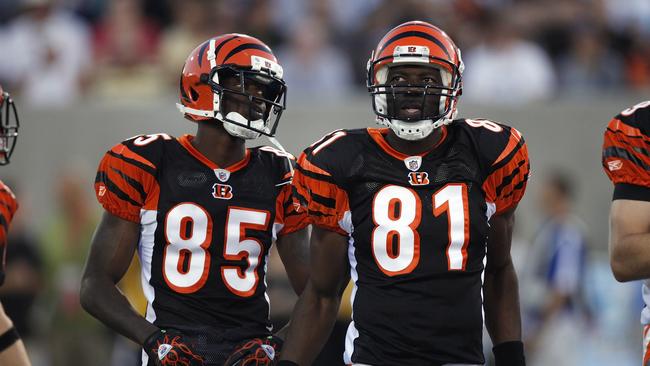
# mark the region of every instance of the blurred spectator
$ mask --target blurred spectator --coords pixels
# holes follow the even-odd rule
[[[623,64],[619,56],[607,48],[607,44],[602,42],[607,36],[594,28],[582,27],[575,30],[571,35],[571,47],[569,53],[559,59],[558,64],[559,81],[564,91],[576,95],[591,95],[595,93],[601,93],[619,85],[622,79]]]
[[[466,67],[463,77],[464,85],[464,100],[485,104],[516,105],[549,98],[554,90],[556,82],[553,66],[548,56],[539,46],[520,37],[517,29],[509,18],[496,13],[487,12],[484,18],[483,40],[480,45],[467,51],[464,55]]]
[[[528,357],[532,366],[558,366],[578,364],[580,349],[576,346],[585,332],[585,322],[589,316],[583,295],[586,255],[586,241],[584,223],[572,213],[572,201],[574,188],[568,176],[559,172],[553,172],[544,179],[539,198],[539,206],[545,218],[537,232],[524,267],[529,272],[522,275],[525,281],[521,288],[526,334],[525,343],[529,349]]]
[[[158,96],[162,82],[156,64],[158,55],[159,37],[159,31],[156,25],[143,14],[141,0],[114,0],[109,2],[107,13],[100,23],[95,27],[94,42],[95,59],[98,66],[96,84],[95,89],[99,97],[123,99],[137,98],[147,96]]]
[[[52,366],[86,365],[107,366],[110,340],[104,327],[89,316],[80,306],[79,293],[79,283],[88,247],[96,222],[90,206],[86,188],[86,180],[80,178],[74,173],[62,172],[59,181],[55,183],[54,198],[59,206],[58,211],[50,219],[42,233],[47,270],[49,304],[53,305],[51,327],[55,331],[49,339]]]
[[[650,90],[650,37],[644,37],[640,34],[636,33],[631,33],[630,46],[626,56],[626,77],[629,86],[635,89],[641,89]]]
[[[224,1],[202,0],[173,0],[171,4],[174,21],[173,25],[162,34],[160,61],[167,82],[177,89],[180,72],[188,54],[204,40],[222,34],[236,31],[241,32],[235,25],[235,16],[232,9]],[[239,27],[246,27],[245,23]]]
[[[305,98],[326,96],[330,99],[343,98],[350,92],[353,81],[349,63],[344,54],[330,43],[325,25],[317,19],[310,17],[306,17],[296,27],[293,33],[293,38],[289,40],[289,44],[278,52],[278,59],[284,70],[284,79],[288,86],[288,94],[290,98]]]
[[[75,101],[81,95],[83,82],[88,70],[90,54],[88,31],[83,23],[71,13],[64,10],[57,5],[56,0],[22,0],[24,13],[9,24],[2,38],[3,49],[0,55],[0,79],[20,90],[22,95],[21,102],[25,105],[35,108],[65,107]]]

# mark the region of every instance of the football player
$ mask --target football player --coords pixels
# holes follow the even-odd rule
[[[479,365],[484,363],[482,348],[483,309],[492,340],[497,365],[524,365],[517,280],[510,254],[515,209],[524,192],[529,172],[527,148],[521,134],[515,128],[483,119],[455,119],[463,69],[460,51],[446,33],[427,22],[411,21],[393,28],[379,42],[368,63],[368,87],[378,121],[388,127],[334,131],[307,148],[299,159],[294,182],[299,200],[307,207],[313,228],[311,239],[311,277],[294,310],[280,365],[310,365],[328,336],[340,303],[340,291],[350,276],[355,284],[351,297],[353,312],[345,343],[344,362],[349,365]]]
[[[269,300],[266,294],[266,269],[270,246],[274,240],[294,288],[299,292],[305,287],[308,272],[305,257],[307,244],[306,221],[292,201],[292,155],[270,146],[246,148],[245,141],[265,135],[272,139],[285,104],[286,87],[282,78],[283,70],[269,47],[258,39],[242,34],[227,34],[207,40],[191,52],[182,70],[178,108],[186,118],[198,124],[197,136],[185,135],[177,139],[164,133],[136,136],[114,146],[101,160],[95,180],[96,195],[105,212],[94,236],[81,287],[81,301],[86,310],[112,328],[143,346],[142,365],[222,365],[232,351],[243,357],[257,358],[257,349],[266,354],[265,364],[270,363],[280,342],[272,336],[269,318]],[[148,302],[146,319],[138,315],[115,285],[124,274],[136,249],[142,266],[142,286]],[[252,348],[241,348],[251,341],[256,345]]]
[[[0,165],[7,165],[13,152],[18,134],[19,122],[17,111],[14,103],[9,93],[3,91],[0,85]],[[26,366],[30,364],[24,345],[10,318],[5,313],[0,302],[0,364],[10,366]],[[8,230],[18,206],[16,198],[7,185],[0,181],[0,286],[4,282],[5,276],[6,251]]]
[[[605,130],[602,154],[602,164],[605,172],[614,185],[614,189],[610,213],[610,235],[609,239],[610,255],[610,262],[614,276],[619,281],[624,282],[643,279],[642,292],[645,305],[641,315],[641,321],[644,325],[643,336],[643,366],[650,366],[650,292],[650,251],[648,247],[650,242],[650,157],[648,153],[650,146],[650,101],[645,101],[623,111],[612,119]]]

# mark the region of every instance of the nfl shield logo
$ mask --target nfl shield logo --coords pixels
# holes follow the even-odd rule
[[[222,182],[226,182],[229,178],[230,177],[230,173],[228,170],[222,169],[215,169],[214,171],[217,178]]]
[[[422,160],[423,159],[419,156],[413,156],[405,159],[404,162],[407,168],[412,171],[416,171],[420,169]]]

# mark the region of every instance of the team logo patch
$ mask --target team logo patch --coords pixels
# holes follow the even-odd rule
[[[229,178],[230,177],[230,173],[228,170],[222,169],[215,169],[214,172],[217,178],[218,179],[222,182],[226,182]]]
[[[427,172],[412,172],[408,174],[409,178],[409,183],[414,186],[421,185],[426,185],[430,183]]]
[[[265,352],[269,359],[274,360],[275,356],[275,351],[273,347],[269,345],[265,344],[262,344],[261,347],[264,351]]]
[[[612,160],[614,161],[609,161],[607,164],[610,171],[615,171],[621,169],[623,165],[623,162],[620,160]]]
[[[169,344],[161,344],[158,349],[157,353],[159,360],[163,360],[165,357],[173,347]]]
[[[412,156],[405,159],[404,158],[404,162],[407,168],[412,171],[416,171],[420,169],[422,161],[422,157],[418,156]]]
[[[99,197],[103,197],[105,195],[106,191],[106,187],[104,185],[100,185],[98,191],[98,195]]]
[[[230,199],[233,197],[232,188],[230,185],[215,183],[213,186],[213,190],[212,194],[214,198],[221,199]]]

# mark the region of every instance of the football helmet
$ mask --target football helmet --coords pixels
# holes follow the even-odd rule
[[[0,165],[5,165],[10,162],[10,158],[14,150],[18,134],[19,122],[18,114],[13,100],[9,93],[4,91],[0,85]]]
[[[390,127],[398,137],[407,140],[419,140],[429,135],[434,129],[450,123],[456,117],[458,97],[462,94],[462,74],[464,67],[461,57],[461,53],[452,40],[444,31],[426,22],[420,21],[409,21],[390,30],[380,41],[372,53],[367,65],[367,87],[372,97],[373,107],[378,123]],[[422,65],[439,70],[442,83],[437,83],[398,85],[391,84],[388,78],[389,68],[400,65]],[[398,119],[395,98],[405,94],[421,96],[421,105],[419,118]],[[437,108],[426,108],[434,112],[425,112],[424,104],[431,101],[431,96],[436,96],[439,104]]]
[[[246,139],[252,139],[264,135],[273,137],[283,111],[286,107],[286,85],[282,78],[283,70],[270,48],[258,39],[247,35],[234,33],[223,35],[207,40],[191,52],[184,65],[180,80],[180,101],[176,107],[189,119],[195,121],[207,121],[215,119],[222,122],[227,132],[234,136]],[[224,110],[224,97],[246,101],[249,113]],[[252,82],[259,92],[254,94],[250,92]],[[233,78],[238,81],[227,85],[224,81]],[[254,120],[252,116],[262,116]]]

